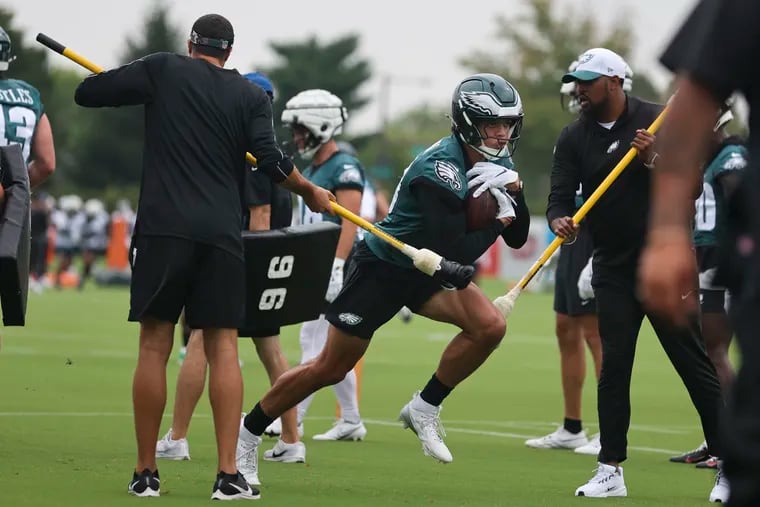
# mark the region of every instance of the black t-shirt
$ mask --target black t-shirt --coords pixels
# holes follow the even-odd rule
[[[292,197],[290,192],[276,183],[263,172],[249,168],[246,178],[245,198],[246,206],[244,223],[247,224],[249,215],[248,209],[253,206],[271,205],[270,225],[270,229],[277,229],[290,226],[292,221],[293,208]]]
[[[712,91],[717,99],[722,100],[735,91],[741,92],[749,103],[751,112],[749,121],[750,133],[748,141],[749,164],[741,190],[746,209],[735,217],[737,222],[747,221],[755,239],[755,244],[760,244],[760,137],[760,44],[758,32],[760,25],[760,3],[756,0],[702,0],[690,15],[662,56],[661,61],[666,67],[675,72],[687,74],[693,79]],[[755,261],[760,264],[760,249],[755,248]]]
[[[629,149],[638,129],[648,128],[662,110],[663,106],[628,96],[625,110],[612,127],[607,129],[588,116],[583,115],[562,130],[555,147],[551,177],[551,189],[548,202],[547,217],[549,223],[557,217],[573,216],[576,209],[576,192],[581,183],[585,201],[618,163]],[[646,234],[650,197],[650,172],[636,156],[589,212],[581,226],[589,229],[595,249],[594,256],[594,275],[600,270],[629,278],[633,277]]]
[[[240,226],[246,168],[245,154],[248,150],[257,158],[259,170],[277,182],[285,179],[294,165],[280,150],[275,141],[270,100],[263,90],[249,82],[233,69],[223,69],[205,61],[168,53],[156,53],[116,69],[86,78],[76,90],[75,99],[78,104],[91,107],[135,105],[144,104],[145,132],[141,189],[137,215],[136,234],[180,237],[217,246],[242,257]]]

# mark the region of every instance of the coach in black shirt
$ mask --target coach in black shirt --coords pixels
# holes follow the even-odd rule
[[[250,489],[235,468],[235,451],[242,400],[242,384],[237,355],[237,327],[243,316],[245,272],[240,228],[247,150],[258,159],[258,169],[297,194],[316,212],[329,212],[332,194],[306,181],[275,143],[270,102],[264,90],[252,85],[235,70],[224,69],[234,41],[233,27],[224,17],[212,14],[200,17],[193,26],[188,43],[189,57],[166,53],[152,54],[120,68],[86,78],[76,90],[75,99],[79,105],[90,107],[144,105],[145,132],[141,189],[133,244],[132,277],[129,321],[140,321],[140,351],[132,389],[138,452],[137,467],[128,492],[141,496],[159,496],[159,482],[154,452],[166,395],[165,368],[172,346],[173,329],[184,306],[189,327],[204,331],[204,344],[210,367],[210,396],[215,422],[219,456],[219,472],[212,497],[217,498],[252,498],[259,492]]]
[[[594,48],[582,55],[577,70],[562,77],[564,82],[576,81],[582,115],[562,130],[555,148],[547,217],[553,232],[563,238],[571,237],[577,229],[571,218],[574,210],[575,192],[580,183],[587,199],[632,145],[640,152],[589,213],[583,226],[589,228],[595,248],[593,259],[593,279],[603,351],[602,369],[598,387],[598,412],[602,447],[598,457],[599,465],[596,476],[575,491],[577,496],[626,496],[627,492],[620,465],[627,457],[627,432],[630,421],[630,384],[636,341],[644,316],[649,319],[662,345],[682,379],[701,418],[703,429],[712,454],[718,455],[718,415],[722,404],[720,387],[715,371],[706,354],[696,321],[690,326],[677,327],[645,311],[636,295],[636,270],[646,230],[649,202],[650,170],[656,163],[657,156],[653,149],[654,137],[645,130],[658,115],[662,107],[625,94],[622,88],[625,72],[625,63],[620,56],[606,49]]]
[[[734,91],[742,92],[750,104],[749,164],[744,180],[729,204],[730,215],[729,234],[720,240],[722,259],[717,276],[731,291],[731,316],[743,361],[731,395],[724,426],[725,472],[731,487],[727,505],[734,507],[755,507],[760,505],[760,341],[758,334],[760,327],[760,100],[760,38],[757,33],[760,26],[760,3],[755,0],[703,0],[695,8],[662,57],[662,63],[678,74],[678,89],[662,131],[662,170],[655,176],[651,226],[641,268],[641,288],[647,305],[667,318],[682,322],[690,308],[678,297],[694,261],[689,249],[692,189],[701,182],[703,160],[707,160],[708,142],[721,104]],[[715,489],[723,487],[728,494],[728,486],[719,468]]]

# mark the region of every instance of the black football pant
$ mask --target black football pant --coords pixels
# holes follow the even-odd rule
[[[622,462],[627,458],[627,434],[631,418],[630,395],[630,383],[637,339],[644,316],[648,318],[665,352],[681,378],[701,419],[702,426],[711,454],[721,457],[719,418],[723,409],[723,400],[716,372],[707,355],[697,321],[688,328],[677,328],[645,311],[635,295],[635,287],[632,276],[630,280],[595,282],[595,295],[603,354],[602,370],[598,386],[598,413],[601,437],[601,449],[598,459],[601,463]]]
[[[732,296],[732,320],[735,327],[735,335],[742,355],[742,365],[740,369],[730,397],[726,413],[723,437],[725,452],[724,468],[730,485],[729,507],[753,507],[760,506],[760,297],[756,294],[747,296]]]

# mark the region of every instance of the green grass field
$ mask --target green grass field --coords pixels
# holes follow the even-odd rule
[[[574,489],[592,476],[596,459],[563,451],[543,451],[525,448],[524,439],[553,431],[563,415],[550,295],[524,294],[509,324],[506,339],[484,367],[457,389],[444,404],[442,416],[454,462],[446,467],[423,455],[417,438],[395,421],[399,411],[415,390],[421,388],[434,370],[441,351],[455,330],[417,317],[407,326],[396,318],[377,333],[365,361],[361,407],[369,432],[365,442],[312,442],[310,436],[328,429],[336,407],[331,389],[319,393],[306,422],[307,465],[262,462],[259,470],[264,486],[260,503],[273,506],[444,505],[555,507],[602,503],[611,506],[690,506],[707,504],[713,473],[667,462],[669,453],[695,447],[702,439],[697,417],[684,388],[647,325],[640,338],[632,388],[633,419],[629,437],[631,448],[625,470],[629,498],[600,500],[573,497]],[[81,293],[72,291],[30,295],[27,327],[4,329],[0,366],[0,506],[118,506],[147,502],[127,495],[135,454],[131,413],[131,380],[137,349],[137,326],[126,322],[129,294],[124,290],[90,288]],[[190,435],[192,462],[161,462],[162,498],[148,502],[184,506],[208,504],[217,461],[208,399],[202,399]],[[246,409],[251,407],[268,385],[250,341],[241,341]],[[596,430],[595,387],[590,370],[584,400],[587,429]],[[168,428],[177,370],[177,346],[169,366],[169,398],[162,433]],[[286,328],[282,340],[290,361],[298,360],[297,327]],[[484,286],[495,296],[503,285],[492,281]]]

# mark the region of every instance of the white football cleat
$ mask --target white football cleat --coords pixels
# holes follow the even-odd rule
[[[585,431],[575,434],[568,431],[561,425],[557,430],[545,436],[528,440],[524,443],[529,447],[541,449],[575,449],[581,446],[587,445],[589,442],[587,437]]]
[[[624,482],[623,472],[623,468],[599,463],[595,475],[585,484],[576,489],[575,496],[581,496],[597,498],[616,497],[622,497],[627,496],[627,489]]]
[[[723,465],[719,459],[715,482],[709,497],[709,501],[715,503],[725,503],[728,501],[730,494],[730,489],[728,481],[723,472]]]
[[[273,461],[287,463],[305,463],[306,450],[303,442],[287,443],[283,442],[280,438],[278,440],[273,448],[264,452],[264,459],[268,461]]]
[[[453,460],[453,456],[445,444],[442,437],[446,435],[440,420],[440,416],[441,406],[436,407],[427,405],[432,409],[428,411],[416,409],[412,406],[419,395],[419,391],[415,393],[412,400],[403,407],[399,416],[399,420],[403,423],[403,427],[411,429],[418,437],[421,442],[424,454],[430,456],[443,463],[451,463]],[[424,400],[419,400],[425,403]]]
[[[360,441],[366,438],[367,430],[362,421],[356,423],[348,422],[341,418],[336,421],[330,430],[322,434],[313,435],[313,440],[324,441],[336,441],[341,440]]]
[[[591,439],[587,444],[575,448],[574,452],[580,454],[597,456],[601,450],[600,436],[599,432],[591,438]]]
[[[170,429],[164,437],[156,443],[156,458],[162,459],[179,460],[190,460],[189,449],[189,445],[186,438],[176,440],[172,439],[172,430]]]
[[[238,470],[244,477],[248,483],[253,486],[260,486],[261,484],[258,475],[258,448],[262,442],[261,437],[252,434],[245,426],[241,425],[237,444],[236,455],[236,465]]]
[[[277,417],[265,430],[264,435],[271,437],[280,437],[282,433],[282,425],[281,418]],[[304,428],[303,421],[297,425],[298,438],[302,438],[304,434]]]

